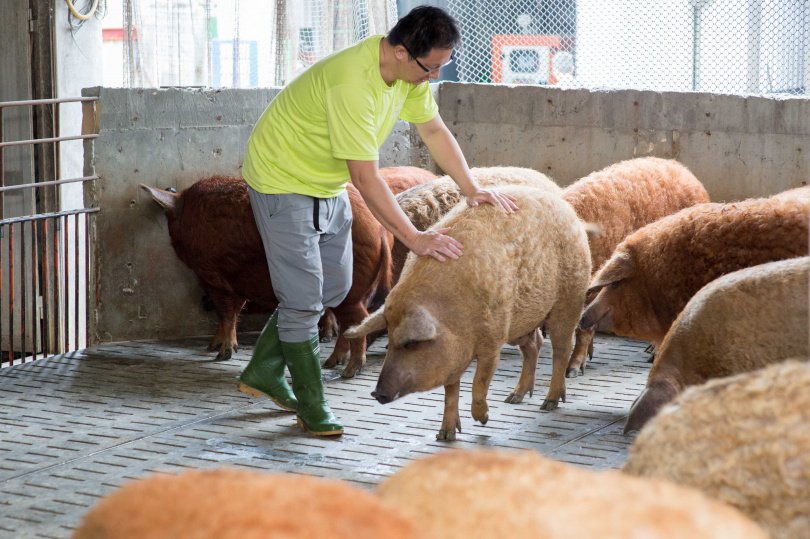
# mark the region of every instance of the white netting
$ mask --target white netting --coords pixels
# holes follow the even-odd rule
[[[473,82],[499,82],[525,84],[553,84],[570,87],[603,87],[729,93],[772,93],[805,94],[810,83],[810,0],[653,0],[642,2],[635,0],[448,0],[449,11],[459,22],[464,40],[458,61],[459,80]]]
[[[767,94],[772,93],[805,94],[810,83],[810,0],[518,0],[446,0],[446,7],[458,21],[463,36],[455,68],[460,81],[665,90]],[[124,0],[124,85],[133,86],[195,85],[200,86],[282,86],[314,61],[370,35],[388,32],[397,19],[396,0]],[[454,77],[452,68],[442,74]]]
[[[124,0],[124,86],[166,86],[170,85],[247,87],[256,86],[282,86],[315,61],[371,35],[386,33],[397,21],[396,0],[201,0]]]

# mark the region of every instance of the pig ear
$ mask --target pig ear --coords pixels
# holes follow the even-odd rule
[[[439,323],[425,307],[417,307],[409,309],[390,337],[393,342],[394,346],[400,347],[411,342],[421,342],[434,340],[438,332]]]
[[[140,187],[149,192],[152,197],[164,210],[169,218],[175,218],[179,212],[179,205],[178,203],[180,195],[159,189],[140,184]]]
[[[594,239],[602,235],[602,228],[599,224],[587,222],[582,222],[582,226],[587,235],[589,240]]]
[[[643,390],[631,407],[623,432],[626,434],[632,431],[639,430],[663,408],[667,404],[677,396],[679,392],[673,383],[668,380],[656,380]]]
[[[628,278],[633,274],[635,267],[635,263],[631,254],[627,251],[616,254],[604,264],[600,270],[594,276],[588,290],[589,295],[610,284],[621,281]]]
[[[351,339],[361,337],[373,332],[386,329],[387,323],[383,313],[384,311],[384,306],[379,309],[370,315],[358,325],[351,327],[343,333],[345,337]]]

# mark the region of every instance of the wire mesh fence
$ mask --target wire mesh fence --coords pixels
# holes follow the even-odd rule
[[[531,84],[592,88],[600,87],[747,94],[783,94],[806,95],[810,80],[810,0],[504,0],[445,0],[431,3],[445,6],[459,23],[463,38],[452,80],[488,83]],[[317,60],[370,35],[386,33],[397,20],[397,1],[391,0],[124,0],[124,86],[282,86]]]
[[[396,0],[277,0],[270,2],[263,0],[124,0],[124,86],[218,86],[235,87],[282,86],[319,59],[371,35],[385,33],[397,22]]]
[[[806,94],[810,79],[810,0],[654,0],[643,2],[630,0],[448,0],[449,10],[460,23],[463,39],[458,62],[459,80],[470,82],[499,82],[517,84],[537,84],[592,88],[597,87],[648,89],[663,91],[699,91],[742,94]]]

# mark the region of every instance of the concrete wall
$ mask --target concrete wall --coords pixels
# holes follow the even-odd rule
[[[471,166],[503,165],[526,166],[542,171],[564,186],[594,171],[621,160],[644,156],[676,158],[690,168],[703,183],[714,201],[728,201],[767,195],[802,185],[810,179],[810,99],[802,97],[776,99],[699,93],[680,93],[624,90],[620,91],[572,90],[533,87],[442,83],[438,93],[439,107],[444,120],[456,137]]]
[[[713,200],[733,200],[770,194],[807,183],[810,170],[810,98],[776,100],[695,93],[687,94],[628,91],[598,91],[442,83],[436,93],[442,116],[458,140],[471,166],[507,165],[526,166],[540,170],[564,185],[619,160],[648,155],[676,158],[687,165],[706,186]],[[97,140],[85,143],[85,175],[99,174],[96,185],[86,185],[85,205],[101,207],[93,228],[95,293],[91,295],[90,343],[214,334],[217,316],[201,309],[200,300],[204,293],[192,272],[177,259],[169,243],[165,215],[138,184],[181,190],[204,177],[216,174],[238,175],[251,129],[277,89],[227,89],[223,90],[91,88],[83,94],[99,96]],[[399,124],[381,152],[381,166],[412,164],[436,170],[414,127]],[[265,317],[245,318],[240,329],[258,329]]]
[[[101,207],[91,231],[95,247],[92,260],[95,292],[92,296],[89,338],[90,343],[203,335],[213,335],[217,320],[215,313],[202,310],[200,299],[205,294],[192,272],[178,260],[171,246],[164,213],[145,191],[138,187],[139,183],[162,188],[175,187],[178,192],[202,178],[214,175],[239,176],[249,135],[254,125],[279,89],[129,89],[87,88],[82,95],[99,96],[98,117],[85,124],[98,123],[99,138],[85,143],[85,175],[98,174],[101,179],[85,186],[86,207]],[[412,152],[411,131],[407,124],[399,123],[381,151],[381,166],[407,165]],[[244,317],[241,329],[259,329],[267,316]]]

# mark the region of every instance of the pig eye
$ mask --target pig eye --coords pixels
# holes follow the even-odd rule
[[[611,289],[615,289],[619,287],[619,285],[623,283],[623,280],[620,280],[612,283],[611,282],[609,286]]]

